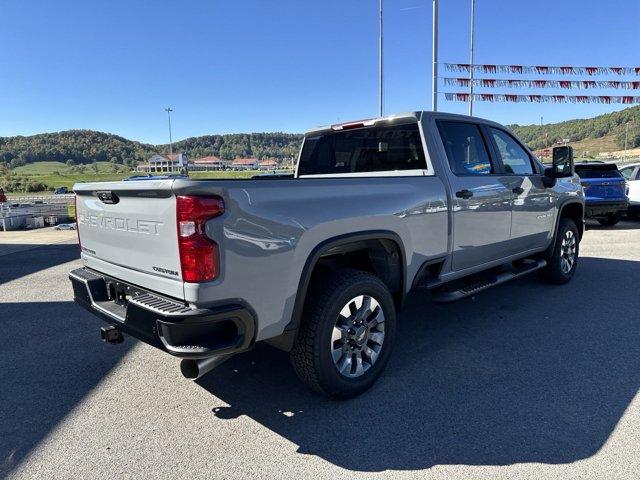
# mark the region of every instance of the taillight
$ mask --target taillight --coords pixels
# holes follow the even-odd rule
[[[219,256],[217,244],[206,236],[205,223],[210,219],[221,215],[224,211],[224,204],[222,198],[215,197],[178,196],[176,205],[177,217],[178,240],[182,277],[185,282],[202,282],[214,280],[219,275]]]

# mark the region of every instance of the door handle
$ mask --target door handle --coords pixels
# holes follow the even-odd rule
[[[460,198],[467,199],[473,196],[473,192],[467,189],[464,189],[455,193],[456,197]]]
[[[517,195],[524,193],[524,189],[521,187],[516,187],[512,189],[512,192]]]

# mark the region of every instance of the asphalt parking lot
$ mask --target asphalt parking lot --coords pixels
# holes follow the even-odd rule
[[[558,288],[541,282],[535,276],[507,284],[452,305],[434,306],[426,296],[412,296],[402,317],[396,350],[384,375],[369,393],[345,403],[315,397],[296,380],[285,353],[260,345],[247,354],[233,358],[200,380],[193,383],[181,377],[176,359],[130,339],[118,346],[102,345],[97,329],[102,324],[75,305],[66,273],[79,264],[78,251],[72,237],[19,250],[0,244],[0,420],[0,476],[23,479],[80,478],[399,478],[638,479],[640,470],[640,222],[623,221],[612,229],[591,225],[581,246],[581,260],[574,281]]]

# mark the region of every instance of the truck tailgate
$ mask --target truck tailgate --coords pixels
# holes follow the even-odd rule
[[[176,199],[172,191],[173,180],[147,180],[142,181],[75,184],[78,229],[83,258],[87,266],[127,282],[138,284],[173,297],[184,298],[177,235],[176,212]]]

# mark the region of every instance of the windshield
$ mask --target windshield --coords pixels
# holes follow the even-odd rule
[[[412,123],[400,125],[367,127],[343,131],[324,132],[317,135],[306,137],[300,159],[298,175],[331,174],[363,172],[395,171],[425,169],[426,165],[418,124]]]

